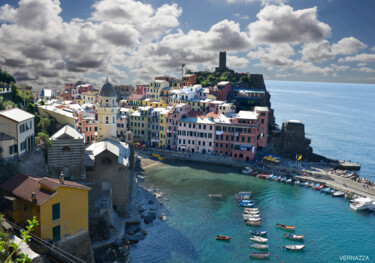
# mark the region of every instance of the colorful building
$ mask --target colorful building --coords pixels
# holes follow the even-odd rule
[[[84,136],[84,141],[87,145],[87,143],[91,143],[94,139],[95,141],[95,134],[98,130],[98,124],[94,117],[83,116],[82,113],[79,113],[78,116],[78,120],[77,125],[78,123],[78,129]]]
[[[159,147],[164,149],[165,148],[166,148],[167,127],[167,118],[169,111],[168,109],[164,109],[160,112],[159,117]]]
[[[148,143],[150,142],[150,138],[148,134],[149,119],[151,112],[152,108],[148,106],[144,107],[138,107],[138,110],[130,114],[130,121],[129,126],[130,124],[130,130],[133,132],[134,136],[134,140],[140,142],[144,142]]]
[[[178,124],[181,119],[184,118],[188,117],[188,115],[190,111],[190,105],[186,103],[182,104],[179,104],[173,107],[173,108],[166,116],[166,120],[167,122],[166,127],[167,131],[166,136],[166,148],[169,149],[175,150],[177,149],[178,141]]]
[[[9,155],[16,154],[18,157],[34,149],[35,145],[35,140],[34,121],[35,115],[31,114],[18,108],[14,108],[9,110],[0,111],[0,132],[2,132],[9,136],[14,138],[14,145],[9,146]]]
[[[214,87],[210,87],[210,94],[216,96],[217,100],[224,101],[226,101],[227,100],[232,89],[232,85],[227,81],[221,81]]]
[[[31,219],[35,216],[39,223],[33,234],[44,240],[50,240],[54,242],[58,242],[75,236],[84,232],[88,232],[88,225],[89,221],[88,212],[88,193],[90,188],[84,185],[69,181],[65,181],[62,177],[58,179],[43,177],[35,177],[21,174],[13,177],[1,185],[6,203],[5,217],[12,222],[24,228],[27,224],[27,220]]]

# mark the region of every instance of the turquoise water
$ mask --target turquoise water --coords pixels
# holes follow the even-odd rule
[[[253,262],[260,261],[248,258],[250,253],[257,250],[249,248],[250,229],[264,230],[268,231],[271,258],[265,262],[343,262],[342,256],[369,256],[368,262],[375,262],[375,215],[367,212],[354,212],[350,210],[348,202],[342,198],[334,198],[311,189],[274,182],[243,175],[237,168],[182,162],[173,162],[149,171],[145,174],[148,181],[143,183],[147,188],[151,187],[163,193],[163,210],[168,218],[165,222],[158,219],[147,229],[148,233],[145,240],[132,247],[131,256],[132,262]],[[282,82],[268,81],[266,84],[271,93],[271,101],[275,112],[277,124],[287,119],[299,119],[304,121],[306,132],[311,139],[314,152],[334,158],[353,161],[362,163],[361,176],[374,180],[375,161],[374,114],[372,105],[375,94],[375,85]],[[262,227],[250,227],[245,225],[241,218],[242,209],[231,199],[235,193],[244,190],[252,191],[263,220]],[[282,236],[285,231],[275,228],[276,223],[290,224],[297,227],[296,234],[304,234],[306,247],[304,252],[283,251],[282,246],[288,244],[298,244],[298,241],[287,241]],[[216,234],[232,236],[230,242],[215,241]],[[222,193],[224,198],[218,199],[207,197],[211,193]]]

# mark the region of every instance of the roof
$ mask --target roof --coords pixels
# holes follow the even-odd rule
[[[10,193],[15,196],[27,201],[32,202],[31,195],[35,192],[36,200],[36,205],[40,205],[51,197],[56,194],[56,189],[61,186],[77,188],[88,190],[92,189],[91,188],[81,184],[75,182],[69,181],[64,181],[62,184],[58,179],[43,177],[37,177],[26,175],[20,174],[11,178],[1,185],[1,188],[5,191]],[[48,190],[41,187],[43,185],[53,190]]]
[[[128,161],[130,153],[130,151],[127,144],[118,141],[114,141],[106,139],[107,140],[100,141],[98,142],[96,141],[89,145],[85,150],[85,156],[87,155],[91,161],[94,161],[96,156],[107,150],[114,154],[114,155],[118,156],[118,163],[125,166],[128,166]]]
[[[116,97],[116,93],[114,87],[107,81],[102,87],[100,91],[99,95],[103,97]]]
[[[127,99],[128,100],[133,100],[131,99],[135,100],[139,100],[143,98],[144,96],[145,95],[137,94],[132,94],[128,96]]]
[[[0,116],[2,116],[13,121],[17,122],[21,122],[35,117],[36,116],[18,108],[12,108],[12,109],[1,111],[0,112]]]
[[[239,112],[236,117],[238,119],[257,119],[257,113],[252,111],[239,111]]]
[[[255,111],[268,112],[269,111],[268,107],[266,107],[256,106],[255,109]]]
[[[52,135],[50,139],[53,140],[55,140],[66,134],[74,139],[84,139],[84,136],[71,126],[70,125],[66,125],[58,131],[53,135]]]
[[[284,120],[288,123],[304,123],[300,120]]]
[[[0,132],[0,141],[10,140],[14,139],[14,137],[9,135],[2,132]]]

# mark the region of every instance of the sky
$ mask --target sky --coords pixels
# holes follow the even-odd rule
[[[25,84],[38,88],[51,88],[62,89],[64,83],[82,80],[99,86],[108,78],[114,84],[147,84],[157,76],[165,75],[181,78],[181,65],[185,64],[187,69],[213,71],[218,65],[219,51],[227,51],[227,67],[239,72],[260,73],[268,80],[367,83],[375,83],[375,1],[371,0],[179,0],[172,1],[150,0],[78,0],[0,0],[0,66],[15,76],[18,83]]]

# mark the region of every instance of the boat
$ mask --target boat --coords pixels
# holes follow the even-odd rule
[[[292,183],[292,178],[290,178],[286,180],[286,183]]]
[[[305,245],[287,245],[282,247],[286,249],[286,250],[290,250],[294,251],[303,250],[305,247]]]
[[[309,182],[308,187],[312,188],[314,185],[314,183],[310,183]]]
[[[209,197],[222,197],[222,194],[209,194]]]
[[[253,203],[240,202],[239,206],[244,207],[252,207],[256,205]]]
[[[324,188],[323,189],[322,187],[321,192],[326,193],[331,189],[328,187]]]
[[[249,233],[253,235],[261,236],[262,235],[266,235],[267,233],[267,231],[259,231],[249,230]]]
[[[375,208],[375,204],[373,199],[367,198],[358,198],[351,200],[350,207],[350,208],[356,211],[363,210],[372,210]]]
[[[250,247],[258,249],[268,249],[269,247],[269,245],[267,244],[251,243],[250,246]]]
[[[244,208],[244,211],[250,211],[248,212],[253,211],[259,211],[259,208]]]
[[[283,182],[284,182],[288,179],[286,177],[282,177],[280,181]]]
[[[255,226],[260,226],[261,225],[261,221],[245,221],[246,225]]]
[[[254,201],[252,200],[248,200],[244,199],[242,200],[238,200],[239,202],[246,203],[254,203]]]
[[[336,191],[332,193],[332,196],[335,197],[340,197],[345,195],[345,193],[341,191]]]
[[[304,239],[304,235],[300,235],[288,234],[284,234],[283,236],[289,239],[298,240],[302,240]]]
[[[324,185],[322,184],[321,184],[313,189],[318,190],[319,190],[323,189]]]
[[[246,217],[248,218],[243,218],[244,221],[249,222],[258,222],[262,220],[259,218],[254,218]]]
[[[298,180],[297,179],[294,183],[295,185],[299,185],[301,182]]]
[[[260,174],[256,176],[259,178],[266,179],[269,174]]]
[[[301,185],[299,186],[302,186],[307,187],[308,183],[309,182],[303,182],[299,184]]]
[[[260,214],[259,211],[250,211],[244,210],[244,213],[243,214],[255,215],[259,215]]]
[[[297,228],[294,226],[286,225],[277,223],[276,226],[285,230],[294,230]]]
[[[276,176],[278,177],[274,180],[279,181],[281,180],[281,176]]]
[[[255,258],[261,259],[265,259],[270,257],[270,252],[265,253],[263,252],[252,252],[254,253],[250,253],[250,257]]]
[[[230,240],[230,237],[229,236],[217,235],[216,238],[216,240]]]
[[[245,169],[252,170],[252,168],[248,166],[246,166]]]
[[[241,173],[246,174],[250,174],[254,171],[250,169],[245,169],[241,171],[243,172]]]
[[[266,180],[268,180],[272,178],[273,176],[273,174],[269,174],[268,176],[267,174]]]
[[[315,189],[315,188],[319,186],[321,184],[314,184],[311,188]]]
[[[278,177],[279,176],[275,175],[272,177],[272,180],[276,180]]]
[[[329,194],[333,194],[336,190],[334,189],[332,189],[328,191]]]
[[[248,200],[252,197],[249,195],[247,196],[236,196],[236,199],[241,200]]]
[[[253,236],[249,239],[252,241],[259,243],[265,243],[269,241],[267,240],[269,239],[258,236]]]

